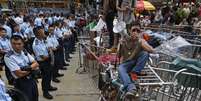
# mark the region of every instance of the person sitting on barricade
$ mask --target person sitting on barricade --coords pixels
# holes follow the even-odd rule
[[[132,75],[143,75],[143,73],[141,73],[142,69],[144,68],[147,61],[149,57],[149,53],[155,53],[154,49],[141,37],[140,32],[140,27],[138,26],[131,26],[131,27],[129,30],[130,34],[130,38],[128,38],[124,40],[121,42],[120,51],[121,63],[118,69],[120,76],[120,78],[123,82],[123,84],[127,91],[126,96],[135,96],[137,92],[136,86],[135,85],[135,81],[132,81],[129,74],[130,72],[132,77]]]

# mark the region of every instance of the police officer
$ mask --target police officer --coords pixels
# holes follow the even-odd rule
[[[17,35],[13,35],[10,40],[11,40],[11,45],[13,49],[13,50],[8,52],[5,56],[4,58],[6,66],[8,67],[11,72],[12,75],[15,79],[14,87],[20,90],[21,91],[28,97],[29,101],[38,101],[38,90],[36,81],[32,78],[31,73],[32,70],[36,70],[37,69],[39,65],[38,64],[30,54],[26,51],[24,51],[24,45],[22,37],[21,37]]]
[[[35,36],[33,32],[34,24],[34,23],[32,19],[29,20],[30,26],[27,26],[29,27],[25,30],[24,35],[26,36],[27,42],[26,41],[27,45],[26,43],[26,49],[31,53],[33,53],[32,46],[33,40],[34,42]]]
[[[1,72],[2,68],[0,65],[0,90],[1,88],[0,93],[1,97],[0,95],[0,101],[12,101],[12,99],[9,95],[6,90],[6,88],[5,84],[1,78]]]
[[[69,64],[66,64],[64,59],[64,55],[63,42],[63,33],[61,29],[62,25],[60,21],[57,21],[55,24],[56,28],[55,26],[55,30],[54,33],[58,41],[60,46],[61,46],[59,49],[60,53],[59,51],[60,55],[60,62],[61,60],[63,62],[63,67],[62,65],[60,69],[65,70],[68,68],[64,67],[65,66],[69,66]]]
[[[2,67],[5,63],[4,64],[4,59],[3,58],[5,54],[11,50],[11,47],[9,39],[7,37],[6,33],[6,29],[5,29],[2,27],[0,27],[0,53],[1,61],[0,59]],[[8,80],[8,82],[11,86],[13,83],[14,79],[11,74],[7,66],[5,66],[5,73]]]
[[[44,32],[44,28],[40,26],[33,29],[36,39],[35,37],[33,44],[32,48],[33,46],[33,51],[40,66],[39,67],[41,71],[42,77],[42,84],[43,96],[48,99],[53,99],[53,96],[49,94],[49,91],[54,91],[58,89],[56,87],[52,87],[51,85],[52,69],[50,62],[49,49],[48,51],[47,43],[45,39],[46,39],[46,36]]]
[[[58,77],[64,76],[64,74],[60,74],[59,72],[59,68],[62,68],[63,64],[63,61],[60,61],[60,53],[59,48],[62,46],[60,46],[58,41],[55,35],[54,34],[54,26],[50,25],[48,29],[49,29],[49,34],[47,38],[48,47],[53,51],[54,57],[53,61],[52,62],[54,63],[53,68],[53,77],[52,81],[57,82],[55,83],[59,83],[61,81],[56,78]]]
[[[22,33],[19,25],[17,24],[15,24],[13,28],[14,30],[13,36],[14,35],[18,35],[22,37],[22,38],[26,38],[27,37],[23,34],[25,33]]]

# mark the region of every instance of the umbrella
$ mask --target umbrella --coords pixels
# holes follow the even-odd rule
[[[148,1],[141,0],[137,1],[136,7],[137,11],[150,10],[155,10],[156,8]]]

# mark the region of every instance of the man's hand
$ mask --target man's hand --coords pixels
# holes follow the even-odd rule
[[[31,66],[32,70],[37,70],[39,66],[39,64],[35,61],[31,64],[30,68]]]

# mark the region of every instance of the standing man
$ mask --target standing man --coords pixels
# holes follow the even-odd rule
[[[10,40],[11,41],[11,45],[13,49],[14,50],[10,51],[5,55],[4,60],[6,65],[9,69],[12,75],[15,79],[14,87],[20,90],[21,91],[28,97],[29,101],[38,101],[38,90],[36,81],[32,78],[31,73],[32,70],[36,70],[37,69],[39,65],[38,64],[30,54],[26,51],[24,51],[24,45],[22,37],[21,37],[17,35],[13,35]]]
[[[47,48],[46,36],[44,32],[44,28],[42,27],[37,27],[33,29],[36,39],[35,37],[33,44],[32,48],[33,46],[33,51],[40,66],[39,67],[41,71],[42,77],[42,84],[43,96],[48,99],[53,99],[53,96],[49,94],[49,91],[54,91],[58,89],[56,87],[52,87],[51,84],[52,72],[52,68],[50,62],[50,57],[48,47]]]
[[[104,0],[103,2],[104,10],[105,20],[109,34],[109,41],[110,39],[109,44],[110,45],[109,47],[110,49],[113,45],[114,39],[114,34],[112,28],[113,30],[113,21],[116,15],[117,15],[116,4],[116,0]]]
[[[5,65],[4,59],[4,55],[11,50],[11,47],[9,39],[7,38],[6,29],[5,29],[2,27],[0,27],[0,53],[1,61],[0,59],[2,66]],[[14,79],[9,70],[7,66],[5,66],[5,71],[6,77],[7,79],[9,84],[12,85],[13,85],[13,83]]]
[[[59,47],[59,43],[55,35],[54,34],[54,28],[51,24],[49,27],[49,30],[48,34],[49,34],[47,38],[48,47],[52,52],[53,50],[54,57],[52,58],[54,58],[52,62],[53,62],[53,76],[52,81],[57,82],[55,83],[59,83],[61,81],[56,78],[59,76],[64,76],[63,74],[59,74],[59,68],[62,68],[63,64],[62,60],[61,62],[59,58],[61,58],[60,55],[60,51],[58,50],[60,46]]]

